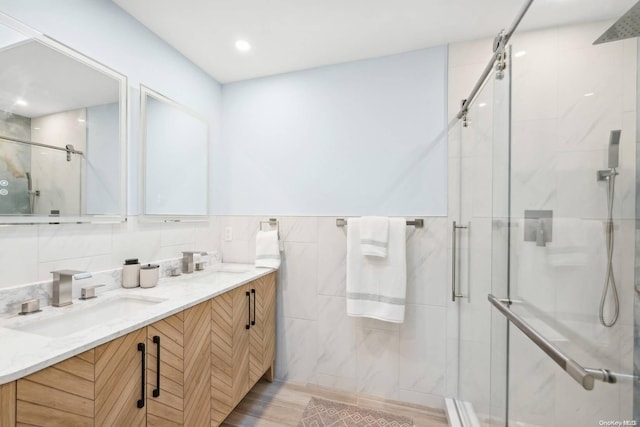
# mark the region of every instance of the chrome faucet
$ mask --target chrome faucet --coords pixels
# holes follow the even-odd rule
[[[57,271],[52,271],[53,277],[53,296],[52,305],[55,307],[63,307],[72,304],[72,287],[73,279],[79,280],[92,277],[91,273],[73,270],[61,270]]]
[[[183,268],[183,273],[194,273],[194,265],[198,270],[202,270],[203,261],[198,261],[194,262],[194,255],[207,255],[207,251],[182,251],[183,256],[182,260]]]

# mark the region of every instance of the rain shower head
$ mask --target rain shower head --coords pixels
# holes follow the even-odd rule
[[[595,41],[592,43],[595,45],[640,36],[640,0]]]

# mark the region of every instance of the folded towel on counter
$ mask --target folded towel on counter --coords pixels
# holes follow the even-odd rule
[[[279,268],[281,261],[278,237],[278,230],[272,230],[270,231],[258,231],[256,238],[256,256],[255,263],[256,267]]]
[[[348,219],[347,236],[347,315],[357,317],[368,317],[395,323],[403,323],[404,319],[406,290],[406,220],[402,218],[389,218],[389,232],[387,258],[363,256],[360,239],[361,220],[357,218]]]
[[[362,217],[360,227],[360,240],[361,250],[363,255],[379,257],[385,258],[387,255],[387,251],[389,232],[389,218],[385,217],[369,216],[367,217]]]

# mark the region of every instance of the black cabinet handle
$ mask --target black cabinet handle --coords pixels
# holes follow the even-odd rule
[[[160,341],[160,336],[155,336],[153,337],[153,341],[157,346],[157,354],[156,361],[157,359],[156,374],[156,389],[154,389],[152,393],[153,397],[159,397],[160,393],[160,354],[161,350]]]
[[[253,320],[251,321],[251,325],[255,325],[256,323],[256,291],[254,287],[252,290],[251,288],[251,292],[253,295]]]
[[[141,398],[137,402],[137,407],[142,409],[145,405],[145,388],[146,378],[145,380],[146,365],[145,361],[146,357],[146,351],[144,343],[139,343],[137,348],[141,353],[142,366],[141,373]]]
[[[245,327],[246,329],[250,329],[251,319],[251,305],[250,292],[248,291],[246,291],[245,295],[247,296],[248,300],[248,321]]]

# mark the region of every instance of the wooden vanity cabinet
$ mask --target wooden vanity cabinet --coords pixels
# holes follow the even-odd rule
[[[242,399],[261,377],[265,375],[268,380],[273,380],[273,367],[275,351],[275,272],[212,299],[211,347],[212,353],[211,425],[220,425]]]
[[[207,301],[52,366],[17,381],[16,423],[2,415],[2,427],[16,425],[49,426],[159,426],[203,426],[209,424],[210,408],[210,323],[211,308]],[[158,376],[158,350],[160,355],[160,375]],[[0,400],[5,394],[2,385]]]
[[[0,427],[13,427],[16,423],[16,382],[14,381],[0,386]]]
[[[272,379],[275,348],[275,272],[171,316],[13,382],[0,386],[0,427],[31,426],[200,426],[219,425],[261,377]]]

